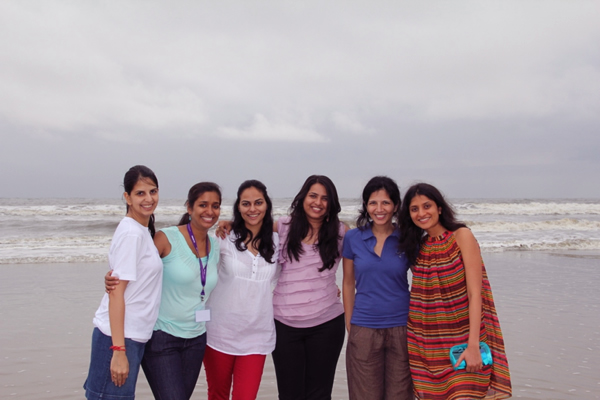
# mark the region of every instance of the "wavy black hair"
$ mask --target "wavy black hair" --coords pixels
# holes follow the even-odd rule
[[[405,253],[410,265],[414,265],[426,232],[417,226],[416,226],[411,217],[410,210],[410,204],[413,198],[418,195],[422,195],[433,201],[438,208],[442,208],[439,217],[439,222],[442,227],[448,230],[453,231],[467,226],[456,219],[454,210],[451,204],[447,202],[442,194],[438,189],[431,185],[426,183],[417,183],[409,188],[404,197],[403,203],[400,213],[400,226],[401,232],[399,245],[399,249]]]
[[[289,232],[285,246],[284,254],[287,254],[288,258],[298,261],[303,253],[302,241],[309,233],[311,226],[306,215],[304,208],[304,201],[309,192],[311,187],[316,184],[320,184],[324,186],[326,190],[328,199],[327,204],[327,212],[318,233],[318,239],[314,246],[318,249],[323,265],[319,272],[333,268],[335,264],[335,260],[339,257],[338,240],[340,239],[339,230],[339,220],[338,215],[341,210],[340,204],[336,188],[330,178],[322,175],[312,175],[307,178],[299,192],[294,198],[290,208],[290,213],[291,219],[289,223]]]
[[[137,182],[143,179],[147,179],[153,182],[158,189],[158,181],[153,171],[149,168],[145,166],[141,165],[137,165],[130,168],[127,172],[124,177],[123,186],[126,193],[130,196],[133,189]],[[156,231],[155,228],[155,217],[153,213],[149,219],[148,229],[152,237],[154,237]],[[127,203],[126,208],[126,214],[129,210],[129,206]]]
[[[246,241],[250,241],[255,248],[257,248],[260,254],[268,263],[273,263],[272,259],[275,252],[275,245],[273,241],[273,229],[272,206],[272,201],[268,195],[266,186],[261,182],[257,180],[245,180],[239,187],[237,193],[237,197],[233,207],[233,216],[232,229],[236,236],[235,245],[239,252],[246,250]],[[246,227],[245,222],[239,210],[242,192],[250,188],[254,188],[261,192],[266,203],[267,207],[260,229],[256,237],[253,237],[253,233]]]
[[[401,202],[400,189],[394,180],[386,176],[377,176],[368,181],[362,193],[362,201],[363,199],[362,207],[359,213],[356,224],[359,229],[364,230],[368,224],[372,223],[372,220],[368,213],[367,208],[368,202],[372,194],[380,190],[385,190],[397,209],[393,216],[398,222]]]

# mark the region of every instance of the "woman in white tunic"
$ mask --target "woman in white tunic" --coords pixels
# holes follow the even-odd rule
[[[263,371],[266,355],[271,353],[275,346],[275,329],[273,315],[272,291],[277,275],[278,234],[273,232],[272,204],[264,184],[255,180],[250,180],[240,184],[233,210],[232,234],[220,240],[220,261],[218,267],[218,282],[206,306],[211,310],[211,320],[206,324],[207,332],[207,346],[204,361],[208,385],[208,400],[229,399],[239,400],[256,399]]]

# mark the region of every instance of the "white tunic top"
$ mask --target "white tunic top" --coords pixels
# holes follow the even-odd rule
[[[126,338],[142,342],[148,341],[151,335],[158,316],[161,294],[163,265],[157,249],[147,228],[130,217],[125,217],[118,226],[112,239],[108,257],[113,276],[117,276],[122,280],[129,281],[124,293],[125,307],[124,333]],[[93,322],[105,335],[112,336],[108,312],[109,300],[108,294],[105,293],[100,306],[96,312]]]
[[[207,335],[207,345],[220,352],[233,355],[268,354],[272,352],[275,346],[275,332],[272,297],[273,288],[277,278],[278,235],[274,232],[273,237],[276,248],[272,259],[273,263],[268,263],[259,253],[255,256],[247,250],[241,252],[237,250],[233,234],[224,239],[220,239],[220,259],[218,267],[218,282],[207,303],[207,308],[211,309],[211,321],[206,323]]]

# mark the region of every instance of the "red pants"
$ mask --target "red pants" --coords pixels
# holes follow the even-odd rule
[[[229,400],[233,380],[233,389],[232,400],[255,400],[258,392],[266,358],[266,355],[262,355],[256,354],[252,355],[236,356],[223,353],[216,350],[206,345],[204,360],[205,372],[208,385],[208,400]]]

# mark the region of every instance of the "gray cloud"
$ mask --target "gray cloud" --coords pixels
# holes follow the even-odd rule
[[[439,185],[455,197],[599,197],[600,105],[600,29],[596,20],[600,7],[596,2],[529,1],[396,3],[388,2],[190,2],[12,2],[0,3],[0,159],[2,196],[107,196],[128,166],[144,162],[156,170],[168,195],[181,198],[189,185],[200,179],[218,180],[231,196],[242,179],[260,178],[279,196],[291,196],[311,172],[331,175],[343,196],[357,196],[366,180],[374,174],[388,174],[404,185],[423,179]]]

